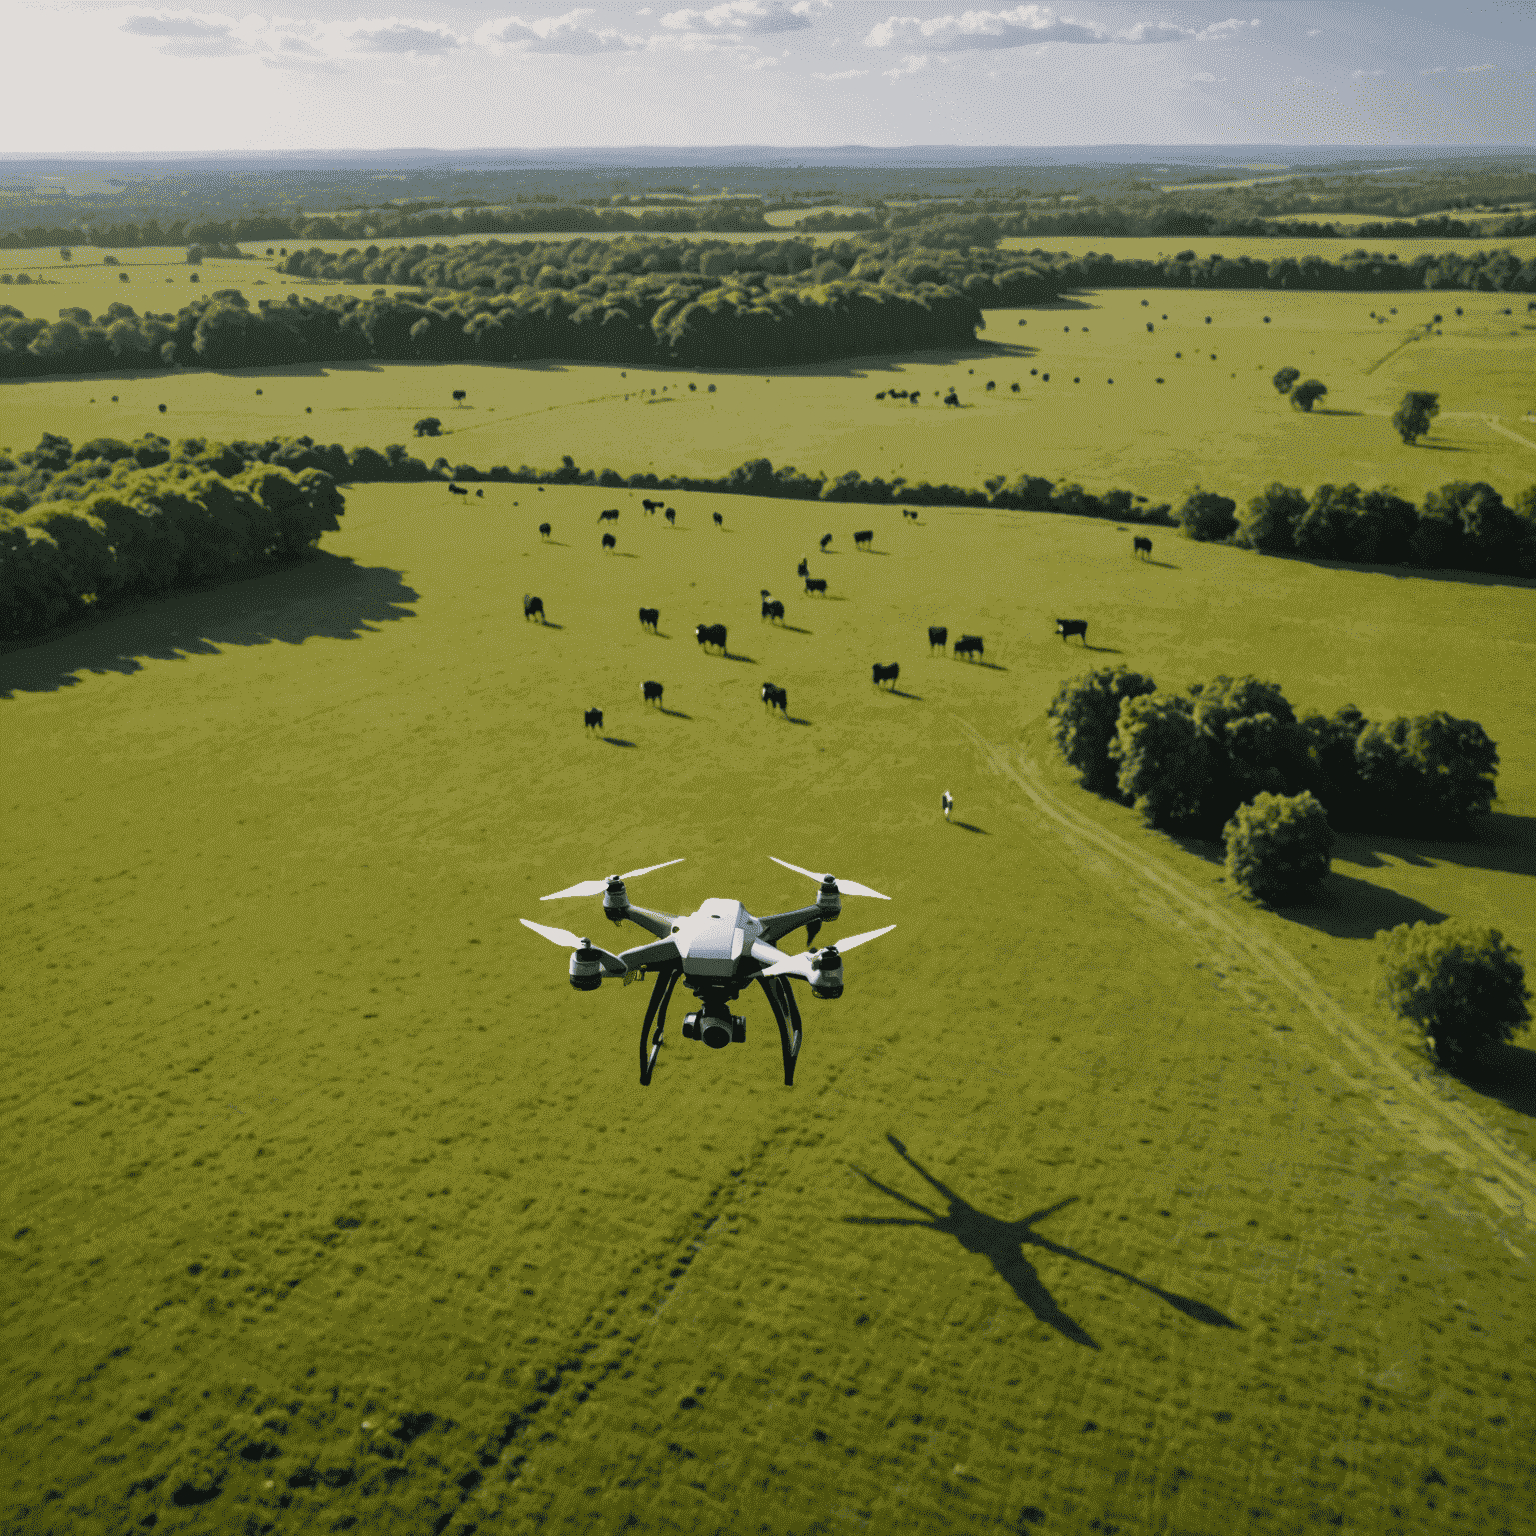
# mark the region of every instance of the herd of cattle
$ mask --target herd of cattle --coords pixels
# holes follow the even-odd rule
[[[697,624],[694,637],[702,649],[714,648],[726,656],[728,632],[724,624]],[[953,643],[953,656],[975,661],[985,657],[984,639],[980,635],[963,634]],[[767,681],[760,690],[763,704],[771,711],[776,709],[787,716],[787,690]],[[1086,646],[1087,619],[1056,618],[1055,631],[1064,641],[1074,635]],[[764,621],[784,623],[785,606],[766,589],[761,589],[761,616]],[[872,664],[872,684],[893,687],[900,677],[900,663]],[[826,594],[827,579],[810,577],[808,558],[801,557],[796,574],[803,580],[807,594]],[[542,598],[526,593],[523,599],[524,617],[547,622]],[[641,684],[644,703],[662,706],[663,684],[649,679]],[[928,628],[929,651],[948,649],[948,628],[935,625]],[[638,616],[642,627],[658,633],[659,608],[641,607]],[[1150,558],[1153,544],[1148,536],[1133,536],[1133,556]],[[601,709],[584,709],[584,726],[590,730],[601,730],[604,722]],[[669,524],[675,521],[675,510],[649,498],[641,503],[647,513],[664,510]],[[872,549],[874,530],[860,530],[853,534],[856,549]],[[618,521],[618,509],[609,509],[599,513],[599,521]],[[551,538],[551,524],[542,522],[537,529],[544,540]],[[603,535],[603,548],[613,549],[615,541],[612,535]],[[828,533],[819,542],[824,552],[834,536]],[[916,521],[917,512],[903,509],[903,517]],[[714,513],[715,525],[723,527],[722,514]]]

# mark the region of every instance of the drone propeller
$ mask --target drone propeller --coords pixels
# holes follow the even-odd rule
[[[835,960],[839,955],[892,931],[896,925],[890,925],[840,940],[836,944],[817,950],[806,952],[779,962],[761,972],[762,976],[794,974],[809,980],[817,958],[830,956]]]
[[[625,969],[622,962],[615,956],[591,943],[589,939],[578,936],[564,929],[538,924],[526,919],[519,919],[523,925],[554,943],[581,952],[588,958],[595,955],[607,970],[610,961],[621,971]]]
[[[685,860],[680,859],[631,871],[624,874],[593,880],[584,881],[563,890],[541,898],[544,901],[572,897],[582,897],[602,894],[613,880],[626,881]]]
[[[837,880],[834,882],[840,894],[871,897],[888,900],[890,898],[864,885],[849,880]],[[804,875],[820,883],[834,878],[828,875],[816,873],[769,855],[772,861],[786,868]]]

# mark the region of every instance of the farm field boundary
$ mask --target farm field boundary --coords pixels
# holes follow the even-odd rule
[[[1265,935],[1219,911],[1189,879],[1142,856],[1118,836],[1096,825],[1064,804],[1046,787],[1034,762],[986,739],[969,721],[957,716],[957,723],[994,772],[1010,780],[1067,841],[1116,881],[1129,879],[1139,898],[1158,918],[1198,943],[1202,935],[1215,963],[1248,966],[1291,994],[1374,1082],[1373,1100],[1382,1116],[1395,1130],[1449,1161],[1501,1213],[1528,1228],[1536,1226],[1536,1167],[1500,1141],[1472,1111],[1450,1096],[1436,1093],[1423,1076],[1409,1070],[1367,1029],[1340,1007],[1293,956]],[[1347,1081],[1351,1073],[1339,1059],[1325,1056],[1330,1072]],[[1527,1255],[1501,1234],[1501,1240],[1520,1259]],[[1098,856],[1114,861],[1107,868]]]

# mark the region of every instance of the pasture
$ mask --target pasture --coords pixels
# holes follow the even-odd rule
[[[1195,483],[1244,501],[1267,484],[1390,483],[1411,498],[1452,479],[1488,480],[1509,497],[1536,479],[1536,402],[1529,363],[1536,322],[1519,296],[1494,294],[1359,295],[1116,290],[1084,293],[1036,310],[990,310],[973,351],[862,358],[763,374],[666,368],[613,368],[553,360],[519,367],[464,364],[367,364],[15,381],[5,385],[5,446],[20,452],[48,429],[80,442],[105,434],[129,439],[145,431],[226,438],[302,432],[349,446],[409,441],[412,422],[429,413],[442,418],[445,436],[420,448],[456,463],[555,466],[569,453],[585,468],[718,475],[756,456],[831,476],[846,472],[978,486],[990,475],[1026,472],[1102,490],[1117,486],[1175,505]],[[1387,420],[1408,388],[1438,391],[1442,410],[1429,437],[1413,448],[1402,445]],[[1309,416],[1291,408],[1270,383],[1283,364],[1326,382],[1330,394]],[[895,389],[919,391],[918,405],[876,396]],[[468,389],[467,408],[453,406],[453,389]],[[953,386],[962,408],[939,403]]]
[[[1316,568],[1154,535],[1153,563],[1131,560],[1129,530],[1048,515],[884,509],[674,495],[675,530],[628,492],[493,485],[466,502],[437,487],[359,487],[320,557],[293,570],[144,605],[0,658],[1,747],[12,860],[5,892],[9,1264],[6,1528],[28,1532],[286,1530],[776,1532],[1516,1532],[1535,1493],[1525,1429],[1536,1399],[1529,1048],[1509,1053],[1527,1087],[1488,1096],[1438,1077],[1369,1001],[1371,933],[1440,911],[1495,922],[1536,961],[1536,720],[1514,686],[1533,665],[1530,585]],[[1299,707],[1355,702],[1371,716],[1441,707],[1482,720],[1503,754],[1499,814],[1475,843],[1345,842],[1320,904],[1277,916],[1235,902],[1214,869],[1073,787],[1048,754],[1042,713],[1060,678],[1114,660],[1173,684],[1249,669],[1281,681]],[[680,912],[729,894],[760,912],[804,903],[813,888],[767,855],[867,882],[892,900],[847,898],[838,933],[900,925],[847,960],[847,996],[805,1006],[806,1040],[791,1090],[762,998],[746,994],[747,1043],[713,1054],[670,1027],[652,1087],[638,1086],[636,1040],[649,986],[572,992],[563,953],[516,924],[523,915],[605,939],[596,901],[538,903],[576,879],[686,857],[630,886],[633,901]],[[927,623],[986,637],[985,666],[927,654]],[[728,624],[726,655],[694,644],[697,622]],[[1089,618],[1088,648],[1053,635],[1060,614]],[[598,511],[618,505],[617,552],[600,552]],[[783,627],[759,619],[761,587],[786,600]],[[828,595],[805,597],[793,569],[804,554]],[[900,662],[897,690],[871,687],[872,662]],[[763,710],[762,681],[788,688],[785,717]],[[521,593],[541,595],[550,624],[523,621]],[[643,679],[665,683],[665,712],[641,702]]]

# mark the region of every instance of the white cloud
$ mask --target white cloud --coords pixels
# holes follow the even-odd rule
[[[348,22],[325,23],[249,14],[237,20],[222,14],[160,11],[131,14],[120,25],[124,33],[160,42],[163,55],[186,58],[254,56],[274,68],[333,68],[337,59],[348,56],[444,54],[465,48],[468,40],[440,22],[396,17],[361,18]]]
[[[1457,73],[1470,73],[1493,69],[1497,66],[1491,63],[1485,63],[1473,66],[1458,67]]]
[[[1380,70],[1367,70],[1357,69],[1352,72],[1352,78],[1359,80],[1360,79],[1378,78],[1383,76],[1386,71]]]
[[[736,0],[724,0],[706,11],[683,9],[662,15],[661,24],[670,29],[681,31],[721,31],[745,34],[766,34],[804,29],[812,25],[812,15],[816,7],[814,0]]]
[[[824,81],[837,81],[867,76],[871,71],[860,69],[850,69],[843,71],[828,73],[813,73],[813,78]]]
[[[1322,35],[1322,28],[1311,28],[1306,30],[1306,36],[1310,37],[1314,37]]]
[[[1000,11],[973,10],[926,19],[909,16],[892,16],[874,26],[863,40],[868,47],[885,47],[909,38],[920,40],[929,49],[946,52],[973,49],[1000,49],[1056,43],[1149,45],[1176,42],[1221,40],[1260,24],[1258,20],[1244,21],[1235,18],[1220,22],[1199,31],[1161,22],[1141,22],[1117,33],[1100,24],[1065,18],[1048,6],[1030,3]]]
[[[368,54],[378,53],[391,54],[439,53],[463,48],[466,40],[439,23],[388,18],[379,20],[360,20],[337,28],[337,35],[346,39],[352,51]]]
[[[901,64],[882,73],[888,78],[898,79],[915,74],[927,66],[929,60],[927,55],[907,55]]]
[[[646,46],[646,38],[622,34],[615,29],[590,27],[585,20],[595,14],[591,9],[579,8],[558,16],[528,20],[515,16],[498,18],[482,25],[473,36],[478,45],[522,54],[553,54],[586,55],[636,51]]]
[[[778,67],[781,61],[775,56],[764,56],[744,65],[743,68],[747,70],[760,70]]]

